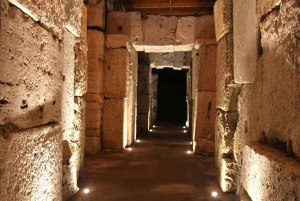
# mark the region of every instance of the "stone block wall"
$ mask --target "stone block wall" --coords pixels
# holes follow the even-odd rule
[[[38,2],[13,0],[9,1],[3,0],[1,4],[1,29],[0,33],[1,53],[0,97],[1,101],[0,108],[0,125],[1,149],[0,154],[1,168],[0,172],[1,189],[13,189],[0,192],[1,196],[4,200],[66,200],[78,190],[77,183],[83,163],[83,156],[85,121],[85,101],[83,97],[87,90],[86,77],[87,73],[86,42],[86,9],[81,1],[67,1],[54,4],[48,1]],[[23,168],[17,170],[12,166],[11,161],[18,164],[24,164]],[[17,181],[18,189],[13,188]],[[19,176],[12,176],[10,171]],[[8,178],[13,182],[5,182]]]

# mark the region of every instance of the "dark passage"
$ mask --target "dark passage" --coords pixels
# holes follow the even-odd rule
[[[175,70],[166,68],[166,69],[158,70],[158,98],[157,103],[158,107],[157,116],[157,122],[185,122],[187,119],[187,115],[186,92],[186,76],[187,72],[184,70]]]

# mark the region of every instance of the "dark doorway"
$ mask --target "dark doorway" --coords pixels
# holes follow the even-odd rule
[[[166,69],[156,70],[158,74],[158,84],[157,105],[158,109],[157,114],[157,122],[186,122],[187,118],[187,114],[186,91],[186,78],[187,70],[175,70],[167,68]]]

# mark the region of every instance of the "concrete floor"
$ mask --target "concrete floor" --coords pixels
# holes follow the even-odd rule
[[[101,151],[98,155],[86,156],[85,161],[85,166],[79,184],[80,190],[70,201],[217,201],[232,201],[239,200],[236,195],[222,193],[216,182],[216,170],[213,157],[202,156],[186,153],[192,149],[190,133],[184,133],[184,126],[159,124],[150,132],[139,133],[137,137],[141,142],[136,142],[131,146],[132,150],[118,151]],[[216,198],[210,194],[214,191],[219,194]],[[84,188],[89,188],[89,195],[83,192]]]

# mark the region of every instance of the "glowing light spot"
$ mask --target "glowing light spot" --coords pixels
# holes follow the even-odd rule
[[[155,126],[157,125],[153,125],[153,128],[157,127]]]
[[[217,197],[218,193],[214,191],[215,192],[213,192],[210,194],[214,197]]]
[[[152,132],[154,130],[151,129],[148,131]]]
[[[183,128],[186,128],[186,126],[183,126]]]
[[[132,148],[130,147],[126,150],[131,151],[132,151]]]
[[[87,188],[85,190],[84,188],[84,193],[87,194],[91,191]]]
[[[187,130],[184,130],[184,133],[187,133]]]
[[[193,152],[189,150],[188,149],[187,154],[191,154]]]
[[[141,141],[138,139],[135,141],[139,143]]]
[[[193,142],[190,142],[190,144],[193,144]]]

